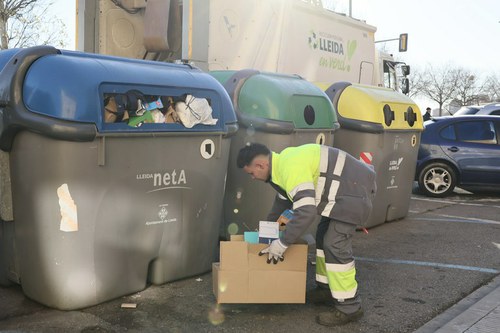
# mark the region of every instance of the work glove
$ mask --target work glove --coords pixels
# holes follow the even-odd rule
[[[269,264],[273,261],[273,264],[278,264],[278,260],[283,261],[284,259],[283,255],[285,251],[286,251],[288,247],[283,244],[280,240],[281,239],[277,239],[273,241],[272,241],[269,247],[268,247],[264,249],[259,252],[259,256],[261,256],[267,253],[268,255],[267,263]]]

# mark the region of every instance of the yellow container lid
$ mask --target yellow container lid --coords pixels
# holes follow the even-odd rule
[[[338,114],[339,122],[342,128],[342,118],[349,120],[352,125],[352,120],[380,124],[386,130],[412,130],[423,131],[423,120],[421,112],[419,108],[411,98],[391,89],[379,87],[357,84],[349,84],[341,91],[335,106]],[[314,83],[325,91],[331,86],[327,83]],[[335,103],[333,96],[330,96]]]

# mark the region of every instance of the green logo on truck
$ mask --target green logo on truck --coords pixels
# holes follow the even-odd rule
[[[317,49],[318,45],[318,41],[317,36],[314,31],[311,30],[310,35],[308,39],[309,47],[312,49]]]
[[[357,49],[357,40],[348,40],[346,44],[341,37],[326,33],[321,32],[317,33],[313,30],[311,30],[308,39],[309,47],[313,50],[321,51],[323,55],[319,58],[319,65],[322,67],[349,72],[351,67],[350,62]]]
[[[357,46],[357,41],[355,40],[350,40],[352,41],[348,41],[347,46],[347,54],[348,60],[352,60],[351,59],[356,50]]]

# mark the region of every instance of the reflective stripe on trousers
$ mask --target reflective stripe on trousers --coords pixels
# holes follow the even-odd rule
[[[340,301],[346,299],[355,297],[357,292],[357,283],[355,278],[356,274],[355,263],[354,261],[346,264],[329,264],[325,262],[325,258],[324,251],[320,249],[317,249],[316,254],[316,281],[328,285],[333,297],[334,298]]]

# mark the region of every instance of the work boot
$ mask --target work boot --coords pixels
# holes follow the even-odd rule
[[[334,307],[332,311],[319,313],[316,318],[317,323],[326,326],[337,326],[342,325],[359,320],[363,315],[363,311],[361,308],[355,312],[351,314],[346,314]]]
[[[308,303],[319,304],[334,305],[334,300],[331,293],[330,289],[326,289],[318,286],[314,289],[306,293],[306,300]]]

